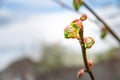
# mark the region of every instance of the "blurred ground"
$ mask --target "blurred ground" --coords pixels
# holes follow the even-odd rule
[[[109,58],[107,59],[102,60],[102,59],[101,57],[101,61],[97,62],[99,63],[94,64],[93,70],[92,70],[94,75],[96,79],[97,80],[120,80],[120,49],[115,49],[114,51],[110,51],[109,56]],[[48,73],[44,73],[44,74],[41,73],[37,75],[36,80],[77,80],[76,78],[76,74],[78,70],[82,68],[83,67],[77,67],[65,68],[61,67],[60,69],[57,69]],[[88,75],[86,74],[80,79],[83,80],[90,80]],[[104,58],[104,54],[102,54],[103,56]]]
[[[18,59],[8,66],[7,68],[0,72],[0,80],[77,80],[76,77],[77,72],[84,67],[82,64],[83,63],[82,58],[80,52],[79,54],[74,51],[66,50],[68,49],[63,46],[58,44],[53,44],[55,45],[44,45],[43,51],[43,55],[41,60],[37,62],[32,61],[30,58],[25,57],[21,59]],[[92,70],[94,75],[96,79],[97,80],[120,80],[120,48],[113,48],[115,49],[111,49],[106,52],[97,54],[92,54],[88,53],[88,59],[92,59],[94,63],[94,66]],[[81,77],[81,80],[90,80],[89,77],[90,76],[86,73],[85,75]],[[91,57],[92,55],[94,57]],[[90,54],[91,56],[89,56]]]

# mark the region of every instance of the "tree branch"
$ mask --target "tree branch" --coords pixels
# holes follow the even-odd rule
[[[82,54],[84,63],[86,70],[86,72],[90,75],[91,79],[91,80],[95,80],[93,74],[90,69],[88,65],[88,61],[87,63],[88,60],[87,59],[86,50],[84,42],[84,39],[83,30],[80,29],[79,32],[80,39],[79,42],[81,44]]]
[[[103,25],[104,23],[104,25],[108,31],[109,31],[112,36],[113,34],[113,36],[118,42],[120,45],[120,38],[118,38],[118,36],[113,32],[114,31],[110,29],[108,25],[109,24],[107,24],[93,11],[83,0],[83,5],[97,18]],[[73,11],[77,13],[80,14],[82,13],[78,11],[77,12],[72,8],[71,7],[67,5],[63,2],[59,0],[51,0],[53,1],[60,5],[68,10]],[[99,23],[96,21],[90,18],[87,19],[93,22],[98,25]]]
[[[118,42],[120,45],[120,38],[118,38],[118,36],[112,31],[114,30],[111,30],[107,23],[104,22],[92,9],[83,1],[83,5],[96,17],[101,23],[103,23],[106,28],[111,34]]]
[[[82,14],[82,12],[78,11],[76,11],[71,7],[63,2],[59,0],[51,0],[54,2],[58,4],[64,8],[70,11],[72,11],[78,14]],[[99,24],[97,21],[92,19],[93,18],[88,18],[88,20],[96,24],[96,25],[100,25]]]

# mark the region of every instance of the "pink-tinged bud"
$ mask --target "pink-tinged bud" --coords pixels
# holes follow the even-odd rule
[[[77,78],[81,78],[84,73],[84,69],[80,69],[82,70],[79,70],[77,74]]]
[[[75,27],[77,27],[83,30],[83,28],[82,21],[80,19],[76,19],[73,21],[71,22],[77,26]]]
[[[89,48],[88,49],[92,47],[95,42],[95,40],[93,38],[89,37],[85,38],[84,39],[85,48]]]
[[[83,21],[87,19],[87,15],[86,14],[82,14],[80,18],[81,21]]]
[[[77,3],[81,2],[79,0],[75,0],[76,4]]]
[[[105,26],[101,28],[103,32],[104,31],[108,31],[108,30]]]
[[[88,60],[88,64],[91,69],[93,67],[93,63],[92,60]]]
[[[76,19],[71,22],[73,23],[80,21],[78,20],[80,19]]]
[[[70,27],[68,26],[66,27],[65,27],[64,31],[65,31]]]

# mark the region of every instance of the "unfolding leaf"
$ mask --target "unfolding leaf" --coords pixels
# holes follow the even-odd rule
[[[70,24],[70,25],[65,28],[64,33],[64,37],[68,39],[70,38],[74,39],[75,38],[79,39],[79,28],[73,23]]]
[[[82,0],[73,0],[73,5],[76,11],[80,10],[79,9],[83,4]]]
[[[92,47],[95,42],[95,40],[91,37],[88,37],[84,38],[84,40],[85,48],[89,48],[88,49]]]

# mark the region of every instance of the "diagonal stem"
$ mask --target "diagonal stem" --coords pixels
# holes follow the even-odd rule
[[[90,75],[91,79],[91,80],[95,80],[93,74],[90,69],[88,65],[88,61],[87,63],[88,59],[87,61],[86,49],[84,43],[84,42],[83,30],[81,30],[80,28],[79,33],[80,38],[79,43],[81,44],[82,54],[84,63],[86,68],[86,72]]]
[[[107,23],[104,22],[92,9],[83,1],[83,5],[96,17],[101,23],[103,23],[106,28],[111,34],[118,42],[120,45],[120,38],[112,31],[114,30],[111,30]]]
[[[54,2],[58,4],[62,7],[68,9],[66,10],[72,11],[78,14],[82,14],[82,12],[78,11],[76,11],[71,7],[63,2],[64,1],[58,0],[51,0]],[[91,18],[88,18],[88,20],[96,24],[97,25],[99,25],[99,23],[95,20]]]
[[[101,19],[89,6],[83,1],[83,5],[97,18],[101,23],[103,23],[106,28],[107,29],[109,29],[107,30],[111,33],[110,34],[114,36],[114,37],[118,42],[120,45],[120,38],[114,33],[112,29],[110,29],[108,24],[104,22],[105,21]],[[80,14],[82,12],[77,11],[79,12],[77,12],[74,10],[69,6],[63,2],[59,0],[51,0],[53,1],[65,8],[71,11],[75,11],[76,13]],[[89,19],[89,20],[97,24],[98,26],[98,22],[90,18]]]

